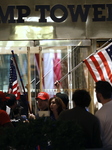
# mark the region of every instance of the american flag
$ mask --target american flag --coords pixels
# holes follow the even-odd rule
[[[85,59],[84,62],[85,63],[93,78],[95,82],[96,82],[100,80],[107,81],[111,83],[112,83],[112,43],[109,44],[95,53],[96,54],[91,55],[90,57]]]
[[[17,100],[21,99],[20,98],[20,89],[17,78],[16,69],[14,65],[13,58],[11,58],[10,61],[10,71],[9,84],[9,93],[11,93],[15,95]]]

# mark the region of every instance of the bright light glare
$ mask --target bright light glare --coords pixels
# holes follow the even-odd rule
[[[26,21],[24,22],[39,22],[39,19],[41,18],[37,17],[30,17],[26,18],[22,18]],[[48,23],[49,22],[54,22],[50,17],[46,17]]]

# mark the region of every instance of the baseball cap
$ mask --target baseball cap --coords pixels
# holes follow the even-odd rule
[[[0,92],[0,101],[3,101],[1,102],[6,101],[10,98],[6,98],[5,92],[4,94],[1,90]]]
[[[44,92],[40,92],[39,94],[38,92],[36,99],[47,100],[49,99],[49,97],[48,93]]]
[[[13,105],[14,105],[14,104],[17,100],[16,101],[16,96],[13,94],[7,94],[6,97],[8,99],[7,104],[9,107]]]

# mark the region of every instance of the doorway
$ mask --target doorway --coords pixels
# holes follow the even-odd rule
[[[91,48],[91,41],[89,40],[39,40],[35,41],[4,41],[0,42],[1,48],[0,59],[1,63],[0,80],[0,90],[2,90],[7,93],[9,85],[10,65],[10,59],[12,55],[11,51],[13,50],[18,66],[20,72],[21,78],[18,75],[18,71],[17,74],[20,85],[22,89],[21,83],[21,79],[22,79],[24,86],[26,92],[30,92],[30,98],[28,99],[31,99],[30,103],[35,105],[35,98],[37,93],[41,90],[46,91],[50,96],[51,97],[57,93],[54,83],[57,80],[61,81],[61,92],[66,92],[69,96],[69,108],[73,108],[72,98],[72,94],[75,89],[84,88],[88,89],[86,90],[92,90],[89,88],[90,83],[89,74],[87,69],[83,63],[82,61],[89,55]],[[42,84],[41,87],[43,89],[40,89],[40,83]],[[31,87],[28,89],[29,85]],[[41,55],[41,60],[40,58]]]

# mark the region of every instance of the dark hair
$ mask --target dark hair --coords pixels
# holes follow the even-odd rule
[[[88,92],[85,90],[76,90],[73,94],[72,99],[75,103],[77,106],[86,107],[88,107],[91,101],[91,98],[89,92]]]
[[[60,113],[60,112],[66,108],[66,107],[61,98],[57,97],[53,97],[49,99],[49,109],[50,107],[51,102],[54,98],[57,105],[58,105],[58,109],[57,110],[59,115]]]
[[[56,92],[56,97],[57,97],[61,98],[64,103],[66,106],[67,109],[68,105],[69,99],[67,94],[63,93],[59,93],[61,92],[57,93]]]
[[[5,96],[9,98],[9,100],[7,100],[7,106],[11,107],[12,106],[16,103],[17,99],[16,101],[16,96],[13,94],[8,94]]]
[[[100,81],[96,82],[96,87],[95,85],[96,92],[97,92],[101,93],[104,98],[106,99],[111,98],[112,94],[112,87],[109,82],[105,81]]]

